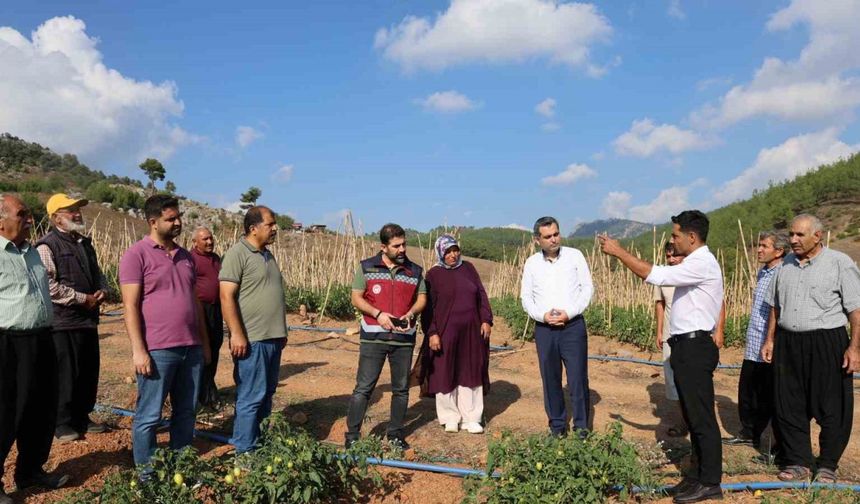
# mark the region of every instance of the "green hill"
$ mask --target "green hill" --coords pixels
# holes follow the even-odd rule
[[[733,262],[735,249],[740,242],[739,221],[742,225],[747,246],[759,231],[771,229],[785,229],[793,217],[802,213],[810,213],[820,218],[831,232],[833,238],[851,238],[860,234],[860,153],[832,164],[821,166],[789,181],[771,185],[766,189],[754,192],[749,199],[731,204],[709,212],[710,228],[708,243],[712,249],[720,248],[726,253],[727,263]],[[635,238],[632,243],[641,250],[651,249],[653,236],[650,231]],[[668,237],[671,227],[668,223],[657,227],[658,240],[663,232]]]

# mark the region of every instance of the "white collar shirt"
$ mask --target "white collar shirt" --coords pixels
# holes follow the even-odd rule
[[[645,280],[648,284],[675,287],[670,322],[670,331],[671,335],[687,333],[700,330],[711,332],[717,326],[722,306],[724,290],[722,273],[718,262],[707,246],[701,246],[684,258],[683,262],[674,266],[654,266]]]
[[[556,260],[550,261],[541,251],[528,258],[524,266],[521,288],[521,298],[522,306],[531,318],[539,322],[544,322],[544,315],[553,309],[564,310],[570,320],[582,314],[590,302],[593,292],[592,278],[584,256],[579,250],[569,247],[561,247]]]

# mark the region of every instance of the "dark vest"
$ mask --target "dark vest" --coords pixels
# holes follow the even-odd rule
[[[101,274],[97,261],[96,253],[89,237],[82,237],[80,243],[69,233],[63,233],[53,229],[37,242],[37,246],[44,244],[48,246],[51,251],[56,270],[56,281],[60,284],[71,288],[78,292],[92,294],[99,290]],[[96,328],[99,320],[99,312],[97,308],[89,310],[81,305],[72,305],[68,306],[53,304],[54,321],[53,330],[68,330]]]
[[[360,263],[366,286],[363,296],[373,307],[397,317],[402,317],[411,307],[415,301],[419,284],[422,278],[422,268],[407,259],[405,263],[395,268],[393,279],[391,272],[382,260],[382,252],[375,256],[365,259]],[[386,340],[402,342],[415,343],[415,327],[407,333],[386,331],[376,319],[368,315],[364,315],[362,320],[360,338],[364,340]]]

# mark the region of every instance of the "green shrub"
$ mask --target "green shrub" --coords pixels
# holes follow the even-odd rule
[[[192,447],[176,452],[164,449],[158,450],[152,460],[153,477],[145,482],[140,482],[135,471],[127,470],[109,476],[99,491],[86,490],[77,492],[63,500],[63,504],[149,504],[153,503],[176,504],[193,504],[206,502],[233,503],[325,503],[341,501],[353,502],[362,496],[360,491],[374,490],[382,485],[384,479],[367,461],[368,456],[381,457],[383,444],[376,438],[369,438],[353,446],[347,454],[339,454],[334,446],[321,443],[302,430],[291,427],[282,414],[276,413],[266,420],[260,446],[256,451],[233,457],[201,459]]]
[[[611,314],[601,305],[593,304],[588,307],[583,314],[589,334],[596,334],[627,343],[631,343],[644,350],[656,350],[654,336],[656,329],[653,313],[642,310],[630,310],[619,307],[611,307]],[[511,295],[491,299],[491,305],[495,316],[504,318],[510,327],[515,338],[530,341],[534,339],[533,324],[526,331],[526,324],[530,323],[530,319],[522,307],[519,300]],[[749,316],[744,316],[737,320],[728,318],[724,331],[725,346],[742,347],[745,343],[746,332],[749,321]]]
[[[89,186],[85,194],[88,200],[100,202],[109,203],[114,207],[124,209],[141,209],[145,199],[136,192],[117,186],[112,186],[108,181],[99,181]]]
[[[594,503],[607,501],[611,494],[617,493],[620,501],[626,500],[633,486],[655,489],[657,480],[645,463],[639,459],[636,447],[622,438],[622,426],[615,421],[604,434],[593,432],[581,441],[575,434],[563,438],[538,434],[525,437],[504,433],[500,440],[490,441],[487,465],[488,474],[498,471],[501,477],[468,478],[464,486],[466,493],[465,502],[490,504],[519,502],[538,503]]]
[[[237,456],[235,466],[225,466],[217,500],[226,504],[274,502],[283,503],[335,502],[340,498],[358,499],[361,495],[359,486],[379,487],[382,482],[381,476],[367,462],[368,455],[381,456],[381,443],[377,442],[378,451],[366,443],[360,444],[343,457],[333,446],[321,443],[302,430],[293,428],[279,413],[267,419],[260,449],[250,454]]]
[[[513,296],[504,296],[491,299],[490,302],[494,317],[502,317],[506,322],[510,328],[514,338],[529,341],[533,340],[533,331],[526,328],[534,329],[530,318],[524,310],[519,299]]]
[[[300,305],[304,304],[310,312],[319,312],[325,302],[325,315],[340,320],[349,320],[355,318],[355,310],[351,302],[351,287],[344,284],[336,284],[331,286],[327,302],[326,301],[326,289],[313,289],[302,287],[286,287],[285,299],[287,311],[294,313],[299,311]]]

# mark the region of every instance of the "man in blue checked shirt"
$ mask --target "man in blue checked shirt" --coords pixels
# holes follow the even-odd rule
[[[771,306],[765,302],[771,281],[782,264],[784,256],[789,251],[788,236],[774,231],[760,233],[757,250],[757,260],[762,266],[757,275],[757,283],[754,291],[750,317],[746,338],[746,348],[740,376],[738,391],[738,411],[741,425],[741,429],[737,436],[723,439],[723,443],[729,445],[748,445],[764,449],[764,453],[776,453],[776,446],[760,447],[762,434],[770,422],[773,415],[773,365],[762,360],[761,349],[767,335],[768,322]]]

